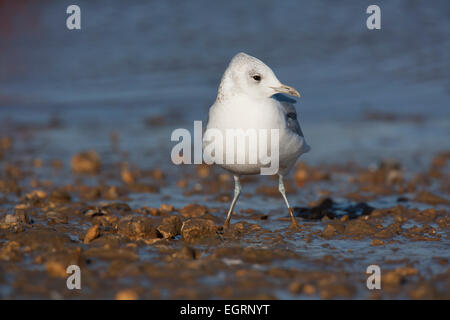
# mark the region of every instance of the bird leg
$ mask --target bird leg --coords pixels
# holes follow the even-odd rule
[[[230,222],[231,218],[232,212],[239,197],[241,192],[241,187],[239,179],[239,176],[235,175],[234,176],[235,186],[234,193],[234,197],[233,199],[229,210],[223,227],[224,229],[229,227]]]
[[[291,219],[291,227],[296,229],[300,228],[300,227],[295,219],[293,210],[290,206],[285,193],[285,189],[282,175],[279,175],[279,191],[283,197],[284,200],[287,206]]]

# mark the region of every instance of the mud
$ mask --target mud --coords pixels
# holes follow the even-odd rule
[[[285,185],[300,229],[289,229],[289,215],[278,192],[276,179],[268,177],[245,177],[242,182],[244,189],[233,216],[230,228],[222,229],[232,192],[232,179],[220,169],[202,165],[174,169],[172,165],[148,168],[121,156],[117,132],[111,142],[113,151],[106,156],[98,151],[79,151],[56,158],[50,158],[33,147],[40,137],[15,140],[14,136],[1,136],[0,207],[0,298],[174,299],[219,298],[291,299],[304,298],[370,298],[450,299],[449,245],[450,201],[449,178],[450,152],[439,152],[421,171],[404,168],[401,161],[383,160],[378,165],[367,167],[353,163],[316,165],[301,161]],[[67,267],[73,263],[81,267],[82,290],[67,290]],[[381,268],[382,290],[369,290],[366,285],[368,266],[376,264]]]

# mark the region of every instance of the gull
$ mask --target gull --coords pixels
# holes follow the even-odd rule
[[[210,108],[206,131],[213,129],[218,130],[225,135],[228,129],[237,129],[246,130],[250,129],[261,130],[277,129],[279,138],[278,143],[279,160],[277,173],[280,179],[278,188],[288,209],[291,220],[291,227],[299,228],[286,196],[283,178],[287,175],[301,154],[308,152],[310,148],[306,142],[299,124],[296,111],[294,106],[295,100],[283,94],[287,94],[296,97],[300,97],[299,92],[292,87],[281,83],[271,69],[260,60],[242,52],[233,57],[222,77],[215,102]],[[228,229],[232,213],[241,192],[240,176],[259,174],[265,165],[260,162],[254,163],[247,162],[241,163],[212,163],[218,165],[233,174],[235,183],[234,196],[223,227]],[[220,146],[221,150],[217,150],[226,157],[227,153],[240,151],[233,150],[225,143]],[[257,152],[255,148],[249,147],[245,149],[246,161],[251,152]],[[204,135],[203,140],[203,150],[212,140],[206,140]]]

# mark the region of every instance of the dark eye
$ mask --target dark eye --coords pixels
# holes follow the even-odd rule
[[[261,76],[259,75],[255,75],[251,77],[256,81],[260,81],[261,80]]]

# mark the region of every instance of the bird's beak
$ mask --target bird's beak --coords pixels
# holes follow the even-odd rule
[[[291,95],[291,96],[300,97],[300,93],[294,88],[287,85],[281,84],[281,86],[277,87],[270,87],[273,89],[277,92],[281,93],[285,93]]]

